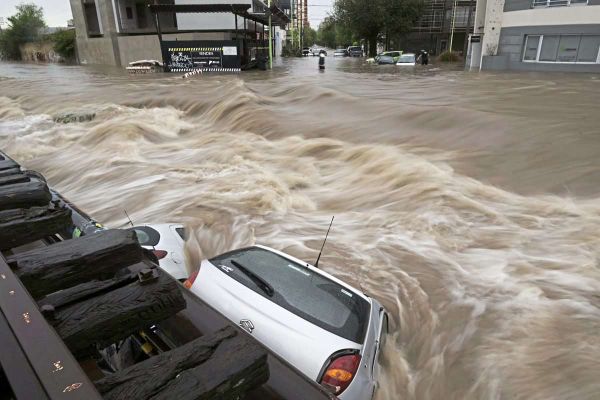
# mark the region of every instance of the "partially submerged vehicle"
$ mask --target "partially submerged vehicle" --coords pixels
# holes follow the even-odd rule
[[[126,69],[130,74],[148,73],[163,72],[163,64],[156,60],[139,60],[137,61],[130,62]]]
[[[239,249],[202,261],[198,271],[193,273],[185,284],[193,293],[244,329],[268,348],[343,400],[366,400],[372,398],[378,385],[380,352],[388,330],[388,316],[383,306],[376,300],[329,274],[301,260],[266,246],[255,245],[251,247]]]
[[[351,57],[363,57],[364,53],[363,52],[362,47],[358,46],[349,46],[347,49],[348,55]]]
[[[403,53],[402,51],[385,51],[372,58],[370,58],[366,60],[368,63],[383,64],[379,62],[382,57],[391,57],[391,58],[393,62],[386,62],[389,60],[386,58],[383,63],[390,64],[395,63],[393,64],[397,63]]]
[[[403,53],[397,62],[396,65],[403,66],[415,66],[416,64],[416,55],[413,53]]]
[[[182,249],[184,245],[185,235],[185,230],[183,225],[179,224],[153,224],[152,226],[145,224],[129,228],[135,231],[139,242],[142,246],[152,251],[159,261],[160,267],[177,280],[183,281],[188,278],[188,274],[186,270]]]
[[[346,57],[348,56],[348,52],[347,50],[342,48],[339,48],[334,51],[334,57]]]

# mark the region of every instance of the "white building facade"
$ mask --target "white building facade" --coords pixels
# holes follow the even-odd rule
[[[514,70],[580,72],[600,72],[600,0],[478,0],[475,21],[474,34],[470,41],[467,64],[470,69],[497,70]]]

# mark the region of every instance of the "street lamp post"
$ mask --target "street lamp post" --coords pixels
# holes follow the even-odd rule
[[[455,18],[456,14],[457,0],[454,0],[453,10],[452,17],[451,35],[450,40],[450,44],[449,49],[450,53],[452,53],[453,45],[453,40],[455,28]]]
[[[272,24],[271,9],[270,11],[271,5],[271,0],[268,0],[268,4],[269,12],[268,20],[269,36],[268,34],[269,42],[269,47],[268,45],[269,53],[269,69],[272,69],[272,41]]]

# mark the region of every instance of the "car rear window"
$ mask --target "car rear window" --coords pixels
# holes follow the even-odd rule
[[[130,229],[135,231],[140,245],[145,246],[156,246],[160,240],[160,236],[159,232],[152,228],[147,226],[137,226]]]
[[[302,318],[332,333],[357,343],[363,343],[366,329],[369,319],[370,305],[366,300],[335,282],[298,264],[270,251],[261,248],[254,247],[233,251],[214,258],[209,261],[216,266],[227,266],[227,273],[221,268],[217,269],[266,298]],[[237,268],[233,261],[237,262],[268,283],[274,290],[273,297],[269,296],[251,279]]]
[[[175,230],[177,233],[184,241],[187,240],[187,233],[185,228],[181,227],[182,228],[175,228]]]

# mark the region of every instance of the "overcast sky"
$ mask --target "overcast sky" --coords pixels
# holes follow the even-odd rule
[[[46,24],[52,27],[66,26],[68,20],[72,18],[69,0],[0,0],[0,17],[4,17],[4,23],[3,27],[6,27],[7,17],[14,15],[16,11],[15,6],[22,3],[33,3],[43,8]]]
[[[15,14],[15,6],[22,3],[33,3],[39,6],[43,7],[47,26],[66,26],[66,21],[72,18],[69,0],[0,0],[0,17],[4,17],[5,25],[7,17]],[[309,0],[308,7],[309,20],[312,27],[316,29],[325,16],[331,11],[331,5],[334,0]]]

